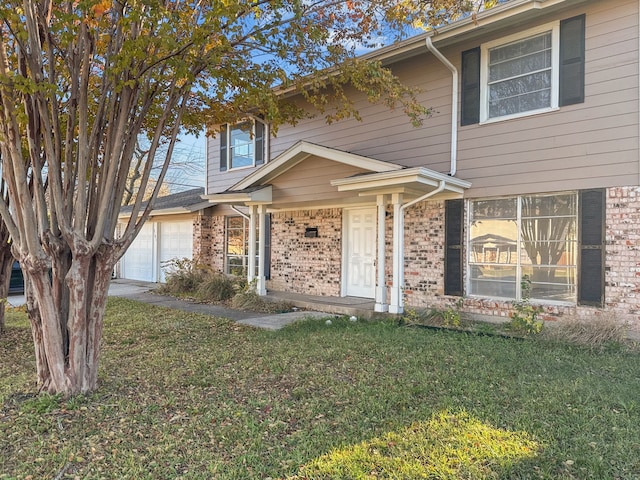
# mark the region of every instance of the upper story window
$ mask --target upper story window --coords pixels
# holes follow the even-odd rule
[[[585,39],[586,15],[579,15],[502,38],[462,52],[461,65],[461,122],[462,126],[510,119],[555,110],[560,107],[585,102]]]
[[[559,22],[538,29],[488,43],[482,46],[481,82],[481,121],[509,118],[552,110],[558,107],[559,77]]]
[[[266,143],[267,129],[265,124],[259,120],[255,119],[249,119],[233,124],[226,124],[221,127],[220,138],[220,170],[223,171],[242,168],[253,167],[264,163],[266,155]]]

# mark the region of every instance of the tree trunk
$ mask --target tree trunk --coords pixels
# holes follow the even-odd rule
[[[66,279],[63,285],[53,284],[48,269],[43,269],[38,262],[26,262],[25,274],[28,278],[30,286],[27,297],[27,310],[30,318],[36,356],[39,390],[51,393],[60,393],[66,396],[89,392],[97,387],[98,369],[100,353],[100,342],[107,297],[115,256],[110,248],[107,253],[100,251],[95,254],[77,254],[72,258],[71,252],[65,252],[62,258],[57,258],[53,263],[56,270],[68,265],[66,274],[54,277]],[[66,254],[71,261],[65,261]]]

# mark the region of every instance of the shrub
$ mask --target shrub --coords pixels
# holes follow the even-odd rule
[[[205,276],[197,287],[195,293],[196,298],[203,301],[222,302],[230,299],[236,294],[236,285],[238,284],[238,280],[220,273],[215,272],[211,272]]]
[[[210,267],[186,258],[173,259],[165,263],[167,270],[166,283],[158,289],[158,292],[176,296],[192,296],[201,301],[220,302],[229,300],[243,284],[244,280],[217,272]]]
[[[542,307],[530,304],[531,281],[528,275],[523,275],[521,282],[521,292],[522,300],[513,303],[514,310],[511,314],[511,320],[508,325],[511,330],[517,333],[525,335],[538,334],[542,331],[544,324],[542,320],[538,319],[538,315],[543,311]]]
[[[161,293],[166,293],[172,295],[178,295],[193,294],[197,288],[212,271],[209,267],[198,263],[194,260],[186,258],[175,258],[163,263],[163,267],[167,269],[166,278],[166,283],[157,289]]]

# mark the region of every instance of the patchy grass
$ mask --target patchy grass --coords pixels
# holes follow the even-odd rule
[[[161,478],[206,479],[332,479],[336,478],[543,479],[640,479],[640,355],[624,347],[596,350],[534,339],[518,340],[456,332],[398,327],[394,322],[354,322],[339,318],[328,327],[323,320],[302,322],[277,332],[261,331],[220,319],[157,308],[121,299],[109,299],[99,389],[94,394],[67,399],[33,395],[34,364],[28,324],[22,313],[7,316],[7,333],[0,343],[0,478],[156,479]]]

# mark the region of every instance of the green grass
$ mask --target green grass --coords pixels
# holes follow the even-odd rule
[[[599,351],[533,339],[520,340],[398,326],[393,322],[356,322],[335,319],[330,327],[322,320],[299,323],[274,333],[236,325],[226,320],[156,308],[120,299],[109,299],[98,392],[70,399],[34,395],[34,363],[28,323],[22,314],[9,314],[7,332],[0,340],[0,478],[163,479],[277,479],[381,479],[483,479],[640,479],[640,355],[627,347],[610,346]]]

